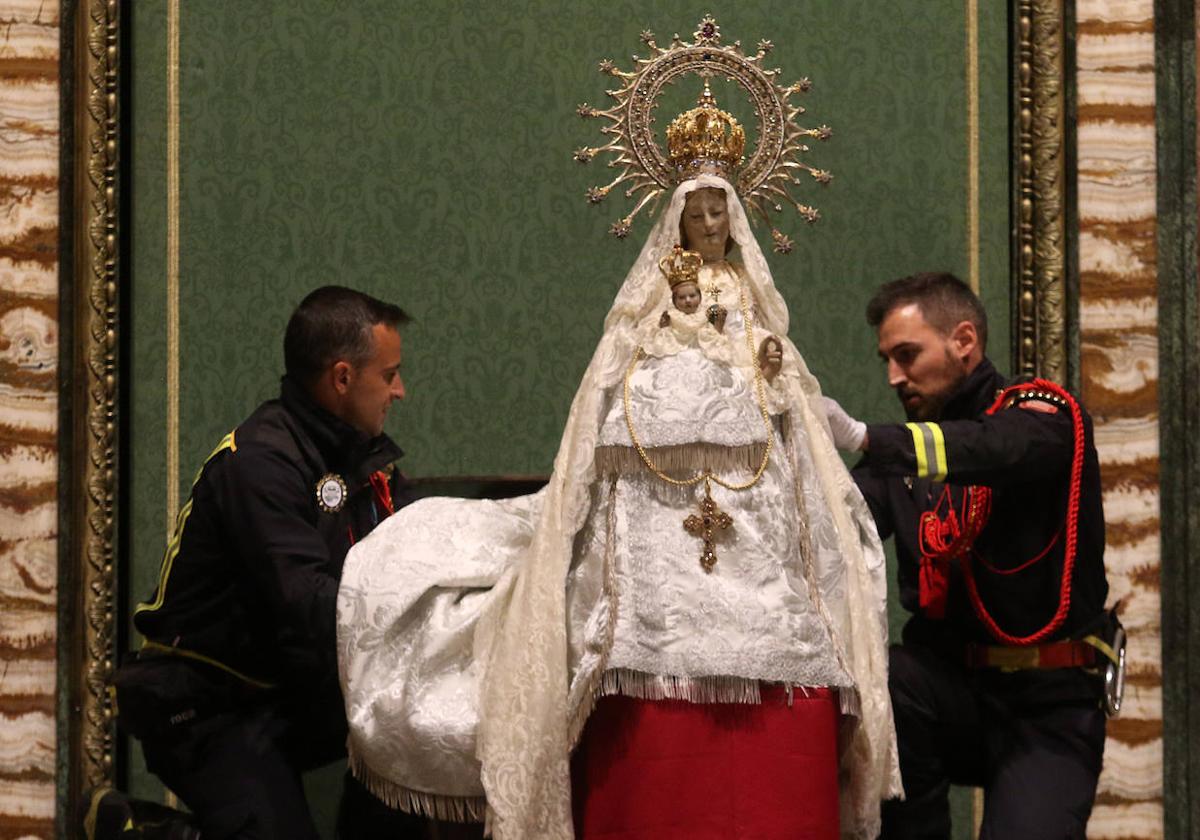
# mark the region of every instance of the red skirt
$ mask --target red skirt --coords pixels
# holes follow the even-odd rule
[[[789,708],[783,688],[764,686],[761,704],[695,704],[683,701],[648,701],[619,696],[602,697],[592,714],[572,760],[573,805],[576,836],[582,840],[727,840],[734,837],[761,840],[836,840],[839,836],[837,732],[839,715],[836,694],[828,689],[796,689]]]

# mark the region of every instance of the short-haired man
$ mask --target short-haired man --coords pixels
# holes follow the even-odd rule
[[[882,537],[895,535],[900,602],[913,613],[890,657],[890,682],[906,799],[884,804],[884,838],[949,837],[948,784],[982,785],[986,794],[981,838],[1083,838],[1101,766],[1105,732],[1101,677],[1115,618],[1105,613],[1104,526],[1098,468],[1090,418],[1068,393],[1047,382],[1009,384],[986,358],[987,320],[978,297],[955,276],[929,273],[884,284],[867,306],[867,320],[877,330],[879,354],[910,422],[867,426],[850,418],[830,399],[826,408],[839,447],[866,451],[853,474],[871,509]]]
[[[301,784],[301,773],[344,755],[346,725],[338,681],[335,642],[335,600],[346,551],[396,507],[402,487],[393,463],[402,452],[382,431],[390,403],[404,397],[399,329],[408,319],[402,309],[346,287],[326,286],[307,295],[290,318],[284,339],[285,371],[279,398],[266,402],[225,437],[206,460],[181,511],[152,598],[134,609],[134,624],[145,638],[136,658],[116,675],[120,723],[141,740],[147,764],[196,815],[204,840],[235,838],[317,838]]]

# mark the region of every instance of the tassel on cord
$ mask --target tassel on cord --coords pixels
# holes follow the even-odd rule
[[[839,687],[837,690],[839,701],[841,715],[857,718],[861,718],[862,714],[861,705],[861,699],[857,687]]]
[[[646,453],[663,472],[693,472],[708,469],[716,473],[727,473],[741,470],[756,471],[762,462],[766,447],[766,441],[733,447],[704,443],[697,443],[645,448]],[[625,475],[645,472],[646,467],[636,449],[630,446],[604,445],[595,449],[595,466],[598,473],[606,475]]]
[[[485,797],[457,796],[445,795],[413,790],[393,782],[376,773],[351,750],[349,761],[349,766],[354,777],[364,785],[370,793],[390,807],[409,813],[445,821],[464,823],[484,822],[487,805]]]

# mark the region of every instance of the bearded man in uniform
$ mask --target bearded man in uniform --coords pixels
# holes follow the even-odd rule
[[[852,473],[869,505],[882,538],[895,537],[900,602],[912,615],[890,653],[889,677],[906,799],[885,803],[883,838],[950,837],[949,784],[982,786],[986,798],[980,838],[1084,838],[1100,771],[1105,737],[1104,669],[1121,658],[1111,643],[1118,633],[1115,614],[1105,612],[1104,527],[1098,462],[1090,417],[1070,394],[1047,380],[1008,383],[986,357],[987,317],[977,296],[956,277],[927,272],[882,285],[867,307],[867,321],[877,330],[879,355],[910,423],[867,425],[848,416],[832,399],[825,404],[838,447],[866,453]]]

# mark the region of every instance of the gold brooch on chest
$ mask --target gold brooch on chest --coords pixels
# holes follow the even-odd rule
[[[333,473],[328,473],[319,480],[316,485],[316,497],[319,508],[326,513],[335,513],[341,510],[345,503],[348,492],[347,485],[342,477]]]

